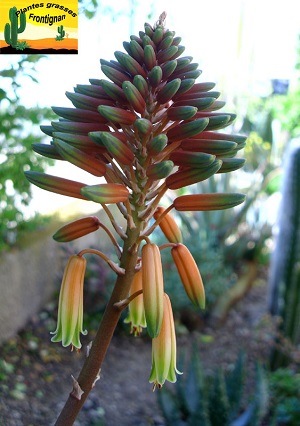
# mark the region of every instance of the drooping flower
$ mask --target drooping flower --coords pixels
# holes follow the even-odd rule
[[[153,338],[158,336],[161,326],[163,318],[163,309],[164,304],[163,300],[164,290],[161,257],[159,249],[157,245],[152,243],[146,243],[142,249],[142,276],[143,296],[148,335]]]
[[[124,321],[126,323],[130,323],[131,329],[131,333],[138,337],[141,333],[143,327],[144,329],[147,326],[145,316],[144,304],[143,299],[143,294],[139,294],[130,302],[128,306],[128,311],[129,309],[128,315]],[[131,287],[129,295],[130,296],[139,291],[142,290],[142,272],[140,269],[135,275]]]
[[[58,315],[57,327],[55,331],[50,334],[54,334],[51,340],[54,342],[61,342],[64,347],[71,345],[77,349],[81,349],[80,334],[87,334],[87,331],[83,330],[83,289],[84,277],[86,266],[86,261],[84,257],[76,255],[72,255],[69,259],[64,272],[59,298]]]
[[[193,303],[195,305],[203,309],[205,308],[205,292],[201,276],[197,265],[192,255],[186,246],[180,243],[171,249],[172,256],[180,277],[185,290],[188,296]]]
[[[176,358],[177,356],[175,327],[171,303],[167,294],[165,292],[164,297],[164,310],[163,319],[159,335],[156,338],[152,339],[152,367],[149,380],[150,383],[154,383],[153,390],[156,387],[161,388],[167,380],[173,383],[177,381],[176,374],[181,374],[176,367]]]
[[[168,212],[159,223],[159,226],[162,231],[170,243],[181,243],[182,241],[182,235],[180,229],[172,215]],[[158,220],[165,210],[162,206],[159,206],[154,213],[154,219]]]

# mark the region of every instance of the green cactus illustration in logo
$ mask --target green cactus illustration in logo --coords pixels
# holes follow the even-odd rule
[[[18,34],[24,32],[24,31],[26,27],[26,18],[25,13],[20,13],[20,24],[18,27],[18,20],[17,9],[16,7],[12,7],[9,11],[9,18],[11,23],[6,23],[4,30],[4,36],[6,43],[10,45],[14,48],[16,48],[18,43]]]

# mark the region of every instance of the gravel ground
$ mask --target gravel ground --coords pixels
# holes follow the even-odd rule
[[[72,386],[71,375],[77,377],[85,355],[84,350],[78,355],[49,342],[49,330],[54,330],[53,309],[48,307],[28,323],[24,330],[0,348],[0,426],[48,426],[53,425]],[[76,426],[132,426],[165,425],[158,406],[156,392],[152,393],[152,387],[148,381],[151,364],[151,342],[146,338],[136,338],[118,333],[113,340],[103,367],[101,377],[88,399],[76,422]],[[271,340],[270,325],[266,315],[266,286],[262,281],[258,281],[245,298],[238,303],[230,312],[224,326],[216,328],[207,325],[200,331],[180,334],[178,338],[178,354],[187,348],[193,347],[196,338],[200,348],[202,364],[207,371],[213,371],[216,367],[232,365],[241,349],[246,351],[250,370],[257,359],[263,360],[267,357]]]

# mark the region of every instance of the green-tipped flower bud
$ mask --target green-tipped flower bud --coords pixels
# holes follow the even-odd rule
[[[172,74],[176,68],[177,66],[177,62],[176,60],[172,60],[172,61],[165,62],[165,63],[161,65],[163,76],[162,74],[162,79],[165,80],[167,80]]]
[[[213,163],[203,167],[186,169],[174,173],[166,178],[166,184],[168,188],[175,190],[204,180],[208,178],[217,172],[220,168],[223,162],[219,160],[215,160]]]
[[[126,97],[132,108],[140,114],[144,114],[146,104],[144,99],[143,97],[137,88],[129,81],[124,81],[123,85],[122,83],[122,88]]]
[[[156,66],[156,57],[155,52],[152,46],[153,45],[146,45],[144,48],[144,61],[147,68],[149,70]]]
[[[104,163],[90,155],[85,153],[78,149],[59,139],[55,139],[54,142],[59,152],[65,160],[66,160],[80,168],[96,176],[100,177],[104,175],[106,171],[106,166]]]
[[[141,76],[146,77],[146,73],[144,69],[142,67],[135,59],[128,55],[122,52],[117,51],[114,53],[117,60],[125,69],[128,72],[133,76],[137,75],[138,74],[143,75]]]
[[[137,41],[133,40],[130,41],[131,56],[137,61],[141,64],[143,64],[144,58],[144,51],[143,49]]]
[[[54,144],[47,144],[37,143],[33,143],[32,146],[33,150],[41,155],[45,156],[45,157],[54,159],[63,160],[63,158],[58,151]]]
[[[122,89],[117,85],[113,83],[106,80],[101,80],[101,86],[110,98],[122,104],[126,103],[126,98]]]
[[[136,116],[133,112],[120,108],[101,105],[101,106],[98,107],[100,114],[108,120],[114,123],[118,123],[122,124],[127,125],[133,124],[137,117]]]
[[[117,70],[111,67],[106,65],[102,65],[101,68],[102,72],[111,80],[116,84],[119,86],[122,86],[122,83],[127,80],[129,79],[128,75]]]
[[[160,134],[151,139],[147,144],[147,148],[150,153],[153,154],[157,154],[163,150],[166,146],[168,142],[168,137],[164,134]]]
[[[82,109],[74,108],[56,107],[52,107],[52,110],[59,116],[71,121],[79,121],[89,123],[107,123],[107,119],[103,117],[100,116],[99,113],[93,111]]]
[[[160,50],[157,55],[157,60],[159,64],[161,64],[172,59],[178,51],[178,47],[176,46],[171,45],[171,46],[163,50]]]
[[[174,127],[167,132],[167,137],[168,135],[169,142],[173,142],[188,138],[189,138],[196,135],[201,132],[208,126],[209,120],[208,118],[200,118],[202,119],[198,119],[186,123],[180,124]]]
[[[189,152],[181,150],[177,151],[176,151],[171,154],[170,158],[174,163],[176,165],[184,167],[188,167],[195,168],[200,167],[202,168],[203,166],[212,164],[216,158],[214,155],[212,155],[202,152]]]
[[[114,158],[119,162],[126,165],[132,164],[135,158],[133,153],[131,150],[123,140],[115,136],[109,132],[97,132],[89,134],[98,144],[98,141],[105,146],[110,155]],[[116,135],[125,135],[121,133],[115,132]]]
[[[223,155],[231,151],[237,147],[236,143],[231,141],[221,140],[202,139],[190,138],[192,139],[187,139],[182,142],[181,147],[183,150],[197,152],[205,152],[209,154],[218,155]]]
[[[162,70],[160,66],[156,66],[152,68],[148,75],[149,81],[152,87],[155,88],[161,83],[162,77]]]
[[[161,26],[157,26],[155,30],[152,38],[154,43],[157,45],[160,43],[163,38],[164,34],[164,28]]]
[[[219,173],[225,173],[240,169],[245,163],[245,159],[239,158],[222,158],[222,165],[218,172]]]
[[[148,89],[148,85],[145,79],[140,75],[136,75],[133,80],[133,82],[134,86],[138,89],[141,95],[142,95],[145,99],[148,94],[149,90]]]
[[[120,184],[109,183],[107,184],[102,184],[89,186],[85,186],[81,188],[81,192],[86,198],[91,200],[97,203],[103,204],[107,204],[123,202],[127,200],[129,195],[129,191],[124,185]]]
[[[166,161],[162,161],[158,163],[154,164],[153,164],[147,168],[146,173],[147,177],[154,180],[157,180],[165,178],[172,172],[174,165],[173,161],[167,160]]]
[[[141,137],[146,136],[147,136],[151,133],[153,126],[152,124],[149,120],[144,118],[139,118],[141,119],[137,119],[134,123],[134,125],[137,129]]]
[[[174,121],[181,120],[186,120],[191,118],[196,114],[198,110],[197,107],[193,106],[181,106],[173,107],[173,106],[168,109],[167,114],[169,119]]]
[[[181,79],[174,79],[168,83],[158,92],[157,97],[157,101],[162,104],[164,104],[170,101],[176,93],[179,88],[181,83]]]
[[[30,182],[43,189],[52,192],[63,195],[77,198],[84,199],[88,198],[81,193],[81,189],[85,186],[85,184],[54,176],[43,173],[31,171],[24,172],[26,177]]]

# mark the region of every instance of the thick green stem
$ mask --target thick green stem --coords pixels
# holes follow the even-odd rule
[[[128,295],[133,277],[134,277],[138,254],[138,250],[134,251],[131,248],[136,245],[142,225],[141,221],[135,229],[128,229],[127,233],[128,237],[125,241],[124,246],[124,250],[121,258],[120,265],[126,271],[124,275],[118,276],[114,289],[109,302],[107,306],[97,333],[88,356],[77,380],[82,391],[84,392],[79,399],[70,394],[66,403],[55,424],[57,426],[72,426],[87,397],[94,386],[97,379],[108,348],[121,314],[121,310],[117,307],[114,304],[126,298]]]

